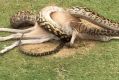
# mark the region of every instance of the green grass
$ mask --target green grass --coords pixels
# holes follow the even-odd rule
[[[87,52],[84,52],[85,55],[76,54],[76,55],[65,58],[55,58],[51,56],[41,57],[33,57],[20,54],[17,49],[15,49],[2,56],[0,56],[0,80],[119,80],[119,42],[118,40],[116,41],[105,42],[101,43],[102,42],[96,42],[96,44],[95,48]],[[9,17],[19,10],[31,10],[36,11],[47,5],[49,5],[53,3],[52,1],[57,5],[65,7],[78,6],[85,6],[90,8],[104,16],[110,19],[117,21],[119,21],[119,14],[118,16],[119,10],[119,0],[63,0],[37,0],[18,0],[18,3],[17,0],[1,0],[0,3],[0,25],[4,26],[8,26],[9,24]],[[9,42],[0,42],[0,49],[2,49],[3,48],[5,44],[12,44]],[[6,35],[6,33],[0,33],[1,36]],[[79,53],[81,53],[80,50]]]

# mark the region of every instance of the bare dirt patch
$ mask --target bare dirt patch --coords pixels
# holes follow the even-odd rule
[[[62,49],[57,53],[51,56],[56,57],[68,57],[73,55],[77,53],[84,54],[86,52],[87,52],[95,46],[95,42],[93,41],[76,41],[75,45],[74,43],[75,47],[73,48],[69,48],[66,46],[62,47],[64,48]],[[41,52],[49,51],[55,48],[59,43],[58,41],[51,41],[47,42],[39,44],[28,45],[24,45],[23,47],[25,51],[30,52],[36,53]]]

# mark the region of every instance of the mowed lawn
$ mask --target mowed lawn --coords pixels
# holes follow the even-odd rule
[[[9,52],[2,56],[0,56],[0,80],[119,80],[119,41],[117,40],[112,40],[114,41],[106,42],[96,42],[95,47],[86,52],[86,50],[83,54],[79,50],[78,54],[68,57],[60,57],[56,58],[51,56],[39,57],[33,57],[21,54],[17,49],[17,48]],[[119,20],[119,0],[0,0],[0,27],[7,27],[9,24],[9,17],[14,14],[18,11],[23,10],[31,10],[35,12],[35,11],[39,10],[45,6],[54,4],[60,6],[66,7],[77,6],[84,6],[90,8],[95,11],[108,18],[114,20],[118,22]],[[10,45],[12,43],[8,41],[6,42],[0,42],[0,49],[3,49],[6,45]],[[0,32],[0,36],[4,36],[9,34],[8,33]]]

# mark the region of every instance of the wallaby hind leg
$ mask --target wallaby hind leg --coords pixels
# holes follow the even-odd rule
[[[52,37],[57,37],[52,34],[48,32],[47,32],[39,26],[35,26],[34,30],[33,30],[29,32],[24,34],[23,39],[27,39],[31,38],[29,39],[33,38],[31,39],[38,38],[36,39],[42,38],[49,37],[47,36]],[[21,38],[22,34],[23,33],[15,33],[17,34],[12,34],[8,36],[2,37],[0,37],[0,41],[4,41],[13,39],[17,39]]]
[[[4,41],[12,39],[16,39],[20,37],[22,34],[23,33],[27,33],[35,29],[34,28],[33,26],[32,28],[24,29],[25,30],[14,29],[4,28],[0,28],[0,31],[5,32],[10,32],[15,33],[17,34],[12,34],[8,36],[4,37],[0,37],[0,41]]]
[[[4,41],[12,39],[17,39],[21,37],[22,33],[26,33],[23,35],[26,35],[22,38],[29,37],[27,36],[32,37],[33,35],[32,34],[33,32],[37,32],[36,36],[38,33],[38,35],[42,34],[40,33],[43,32],[43,28],[42,30],[39,25],[36,23],[35,24],[33,27],[26,29],[22,30],[16,29],[2,28],[0,28],[0,31],[6,32],[4,31],[11,32],[15,33],[17,34],[12,34],[8,36],[4,37],[0,37],[0,41]],[[39,31],[38,32],[38,30],[39,30]],[[44,32],[45,32],[45,31],[44,30]]]
[[[54,38],[51,37],[47,37],[47,38],[36,39],[26,40],[21,40],[21,44],[19,45],[29,44],[31,44],[42,43],[50,40]],[[2,54],[18,46],[19,44],[19,41],[17,41],[15,42],[9,46],[5,47],[4,49],[0,51],[0,54]]]
[[[24,34],[24,35],[22,39],[37,39],[44,38],[49,36],[50,37],[56,37],[57,39],[57,37],[49,33],[49,35],[41,34],[33,34],[28,33]],[[13,34],[8,36],[2,37],[0,37],[0,41],[12,40],[13,39],[20,39],[22,35],[22,33],[15,33],[17,34]]]
[[[0,41],[4,41],[13,39],[17,39],[21,37],[22,33],[15,33],[17,34],[12,34],[8,36],[2,37],[0,37]]]
[[[14,39],[19,39],[22,35],[22,33],[15,33],[17,34],[12,34],[8,36],[2,37],[0,37],[0,41],[4,41]],[[32,38],[38,39],[44,36],[40,35],[30,35],[26,33],[26,34],[23,35],[25,36],[21,39],[34,39]]]
[[[16,29],[4,28],[0,28],[0,32],[5,32],[18,33],[26,33],[31,31],[34,30],[34,27],[31,27],[31,28],[20,30],[21,29]]]

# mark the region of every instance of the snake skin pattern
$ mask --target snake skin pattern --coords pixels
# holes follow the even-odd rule
[[[18,11],[16,14],[11,17],[10,18],[10,26],[13,28],[17,28],[15,29],[22,28],[23,28],[27,26],[27,27],[30,26],[28,27],[35,25],[36,19],[36,15],[29,11]]]
[[[39,25],[47,31],[48,31],[60,38],[63,42],[69,42],[72,36],[72,35],[67,33],[66,30],[63,30],[60,25],[59,25],[54,21],[52,20],[50,14],[53,12],[60,11],[58,12],[63,11],[64,11],[63,9],[55,6],[49,6],[51,7],[47,7],[41,10],[37,16],[35,16],[35,21],[37,21]],[[119,31],[112,29],[114,28],[110,29],[112,28],[107,29],[103,29],[89,28],[83,24],[83,23],[79,21],[80,22],[72,22],[70,23],[70,27],[74,28],[71,30],[75,29],[78,33],[86,33],[90,35],[97,35],[101,36],[99,35],[108,36],[117,36],[119,35]],[[74,14],[70,12],[71,14],[75,16],[77,14]],[[91,20],[94,20],[96,19],[93,19],[91,16]],[[26,52],[26,54],[31,54],[28,52]],[[48,54],[50,53],[45,53],[42,55]],[[114,24],[110,22],[110,25]],[[36,53],[30,53],[33,55]],[[101,16],[95,15],[96,16],[100,17]],[[104,23],[103,21],[101,24]],[[56,49],[56,51],[58,47],[59,48],[58,46]],[[25,53],[24,49],[23,52]],[[100,23],[99,20],[98,22]],[[115,24],[117,25],[116,22]],[[104,17],[103,19],[105,19]],[[70,33],[72,33],[71,31]]]
[[[118,30],[119,32],[119,23],[115,22],[104,17],[97,13],[92,10],[89,9],[85,7],[72,7],[71,9],[67,9],[68,12],[72,15],[76,17],[82,18],[87,20],[95,24],[100,26],[101,27],[108,29],[114,30]]]

